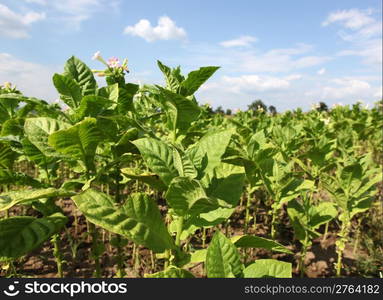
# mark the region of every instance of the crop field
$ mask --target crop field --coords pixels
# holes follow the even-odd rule
[[[318,107],[306,112],[298,109],[281,113],[268,112],[262,107],[228,114],[214,111],[207,105],[199,105],[194,94],[217,71],[218,67],[202,67],[183,76],[180,68],[171,68],[158,61],[158,66],[164,75],[165,85],[139,85],[124,81],[129,78],[127,62],[105,61],[97,52],[93,58],[105,65],[105,70],[92,70],[76,57],[69,58],[62,73],[53,75],[53,84],[60,96],[60,103],[52,103],[23,94],[8,82],[0,90],[0,277],[138,277],[171,278],[350,277],[383,277],[383,214],[382,199],[383,125],[382,100],[369,110],[358,103],[350,106],[337,106],[330,109]],[[95,81],[95,74],[106,79],[103,87]]]

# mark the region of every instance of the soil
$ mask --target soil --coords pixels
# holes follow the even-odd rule
[[[60,247],[65,263],[63,267],[64,277],[75,278],[86,278],[93,277],[94,263],[89,258],[91,245],[90,238],[87,232],[87,225],[84,217],[76,208],[70,199],[63,199],[57,203],[62,209],[69,220],[60,237]],[[305,261],[306,269],[305,276],[313,278],[335,276],[334,267],[337,257],[335,246],[337,226],[331,223],[326,238],[321,237],[313,241],[312,245],[308,250]],[[251,249],[246,251],[247,263],[262,258],[272,258],[293,263],[293,276],[300,276],[297,266],[301,248],[299,242],[294,239],[293,231],[289,224],[287,214],[282,210],[279,224],[277,241],[284,245],[296,255],[275,253],[262,249]],[[57,270],[52,245],[49,241],[44,243],[41,247],[15,263],[16,269],[19,277],[57,277]],[[163,270],[163,262],[160,258],[152,260],[152,253],[148,249],[141,247],[134,249],[134,244],[130,242],[124,247],[125,277],[142,277],[147,273],[157,272]],[[100,236],[105,247],[105,251],[101,258],[102,278],[116,277],[116,248],[111,246],[110,240],[113,235],[99,228]],[[249,226],[247,234],[256,235],[262,237],[269,238],[270,229],[268,225],[271,217],[267,214],[268,208],[261,203],[257,208],[256,215],[256,227],[252,221]],[[232,236],[244,234],[244,224],[245,208],[238,207],[227,225],[219,225],[221,230]],[[362,252],[353,253],[352,245],[347,245],[344,255],[343,264],[343,276],[358,276],[355,266],[357,256],[364,256]],[[198,231],[189,242],[190,246],[194,249],[202,249],[202,234]],[[205,277],[202,263],[193,266],[188,270],[198,277]],[[9,215],[18,215],[22,214],[32,215],[37,213],[31,209],[20,213],[20,208],[12,208]],[[209,244],[213,231],[207,230],[206,246]],[[160,211],[165,214],[166,210],[164,203],[160,203]],[[1,270],[0,276],[4,276],[4,270]],[[251,215],[255,214],[254,210],[250,210]],[[324,232],[324,227],[318,231]],[[139,254],[133,257],[134,252]]]

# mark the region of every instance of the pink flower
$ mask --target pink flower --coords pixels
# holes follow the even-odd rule
[[[111,68],[116,68],[120,67],[119,63],[120,63],[118,58],[114,57],[110,58],[108,60],[108,66]]]

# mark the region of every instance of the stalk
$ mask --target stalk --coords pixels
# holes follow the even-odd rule
[[[54,255],[57,267],[57,275],[59,278],[63,278],[63,273],[62,264],[63,266],[62,255],[59,246],[59,234],[55,234],[54,236],[53,234],[51,241],[53,245],[54,249],[53,250],[53,255]]]
[[[303,278],[305,273],[305,259],[307,252],[307,250],[308,234],[306,231],[306,235],[304,243],[302,245],[302,252],[300,258],[299,265],[300,273],[300,277]]]
[[[175,245],[179,247],[180,245],[180,240],[182,232],[184,220],[184,217],[179,217],[177,225],[177,229],[176,236]]]
[[[250,198],[250,194],[248,194],[247,197],[246,201],[245,214],[245,219],[244,230],[244,234],[247,234],[249,222],[250,222],[250,214],[249,214],[251,203]]]
[[[89,226],[90,234],[92,238],[91,255],[94,260],[95,266],[94,276],[97,278],[100,278],[101,276],[101,268],[99,256],[99,250],[98,237],[99,239],[98,231],[94,224],[93,223],[89,223]]]
[[[124,268],[124,264],[123,262],[124,258],[123,254],[123,250],[121,246],[121,237],[120,235],[116,235],[117,247],[117,253],[116,257],[117,263],[117,276],[120,278],[125,276],[126,274]],[[120,175],[120,170],[119,165],[118,163],[116,167],[115,180],[116,187],[115,196],[115,202],[119,204],[121,199],[120,198],[120,185],[119,181]],[[109,192],[109,187],[108,190]]]
[[[276,235],[275,227],[276,225],[276,215],[277,213],[274,209],[272,212],[271,230],[271,238],[274,239],[275,239]]]
[[[345,220],[342,224],[341,230],[340,235],[339,233],[340,238],[336,243],[336,251],[338,256],[336,268],[336,276],[339,277],[341,276],[342,262],[342,255],[347,241],[347,237],[349,229],[349,221],[347,221]]]
[[[207,228],[203,227],[202,232],[202,248],[205,248],[206,246],[206,229]]]
[[[323,236],[322,241],[323,242],[326,240],[328,232],[329,224],[329,222],[327,222],[325,226],[325,231]]]

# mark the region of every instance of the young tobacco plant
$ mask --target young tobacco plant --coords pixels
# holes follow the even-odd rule
[[[339,210],[339,219],[341,226],[336,243],[336,248],[338,259],[336,266],[336,272],[337,276],[341,276],[342,262],[342,254],[346,246],[351,225],[352,218],[357,214],[368,210],[371,206],[373,197],[376,193],[375,185],[382,180],[381,168],[374,167],[370,155],[366,155],[356,159],[352,159],[344,163],[338,162],[335,175],[324,175],[323,184],[326,189],[332,196]]]
[[[302,246],[298,267],[302,278],[305,272],[305,267],[304,263],[308,247],[310,247],[313,239],[319,237],[320,235],[316,230],[321,225],[327,223],[338,215],[334,203],[330,202],[322,202],[316,205],[312,202],[311,195],[314,193],[306,192],[301,194],[301,198],[290,200],[287,206],[287,211],[293,227],[295,236],[300,242]]]

